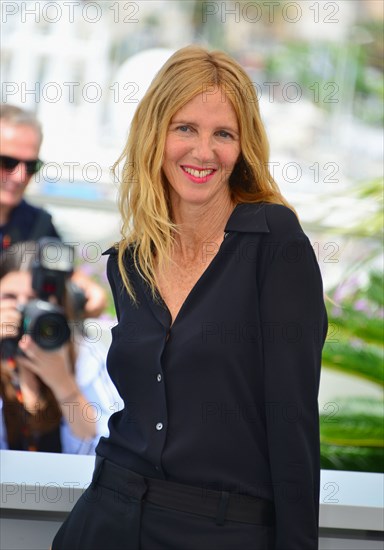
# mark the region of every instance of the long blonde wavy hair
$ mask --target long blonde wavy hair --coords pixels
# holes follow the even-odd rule
[[[269,145],[260,114],[257,96],[253,84],[244,69],[233,58],[221,51],[210,51],[194,44],[176,51],[161,68],[135,111],[126,145],[114,167],[115,175],[123,162],[118,204],[122,219],[121,233],[122,238],[118,244],[118,263],[123,282],[131,298],[135,301],[135,294],[128,276],[124,258],[127,247],[131,248],[136,269],[149,285],[155,298],[156,294],[155,269],[170,260],[174,239],[177,228],[173,221],[170,206],[167,181],[162,170],[164,151],[168,128],[172,118],[178,110],[198,94],[204,93],[208,94],[220,90],[233,105],[239,123],[241,155],[229,179],[231,198],[234,203],[265,202],[283,204],[294,210],[283,197],[269,170]]]

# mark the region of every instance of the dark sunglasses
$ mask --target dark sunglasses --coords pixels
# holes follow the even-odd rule
[[[0,168],[6,171],[10,172],[16,169],[17,166],[21,163],[25,164],[27,174],[30,175],[36,174],[40,170],[44,163],[40,159],[28,160],[27,161],[4,155],[0,155]]]

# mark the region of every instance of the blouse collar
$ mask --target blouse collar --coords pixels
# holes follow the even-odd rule
[[[270,231],[267,223],[265,211],[266,203],[243,203],[236,206],[228,220],[225,229],[225,233],[234,232],[251,233],[269,233]],[[104,255],[113,254],[117,254],[117,248],[112,247],[102,253]]]
[[[267,223],[265,211],[266,203],[243,203],[237,205],[233,211],[229,219],[225,228],[225,232],[244,232],[267,233],[271,232],[270,231]]]

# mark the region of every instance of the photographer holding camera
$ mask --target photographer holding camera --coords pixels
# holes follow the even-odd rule
[[[79,320],[84,303],[68,284],[72,272],[71,249],[56,239],[43,239],[38,242],[26,242],[15,244],[0,254],[0,337],[1,364],[0,403],[0,448],[19,450],[92,454],[100,436],[108,433],[107,423],[110,414],[121,407],[121,400],[107,373],[103,354],[98,343],[90,343],[78,329]],[[60,261],[47,261],[47,246],[60,246]]]
[[[0,104],[0,251],[16,243],[29,240],[34,241],[44,237],[60,237],[49,213],[45,210],[29,203],[25,198],[25,192],[34,175],[40,170],[44,163],[38,158],[43,137],[41,125],[33,113],[16,106],[5,104]],[[82,288],[87,298],[84,310],[84,317],[98,317],[105,309],[107,303],[105,290],[80,268],[73,272],[72,279],[78,286]]]

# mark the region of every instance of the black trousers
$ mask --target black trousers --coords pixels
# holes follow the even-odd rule
[[[98,459],[91,485],[80,498],[56,535],[52,544],[52,550],[240,550],[274,550],[274,531],[272,525],[253,524],[225,519],[219,523],[214,518],[153,504],[146,500],[147,484],[146,479],[128,470],[122,470],[121,481],[118,485],[106,474],[101,475],[106,463]]]

